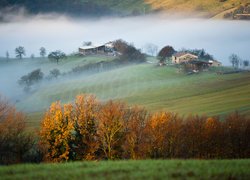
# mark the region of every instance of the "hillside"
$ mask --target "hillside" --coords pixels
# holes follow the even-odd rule
[[[237,110],[245,114],[250,115],[250,98],[249,100],[250,87],[249,83],[250,79],[250,73],[243,73],[222,75],[218,75],[213,71],[201,73],[196,75],[188,75],[177,73],[176,67],[158,67],[154,64],[147,63],[143,64],[126,66],[110,70],[97,73],[83,74],[74,74],[67,76],[62,76],[55,80],[49,81],[44,80],[42,83],[32,89],[30,93],[26,94],[23,92],[21,87],[18,87],[17,80],[23,75],[39,67],[46,76],[51,69],[58,68],[62,74],[68,72],[75,67],[94,62],[109,61],[113,58],[101,57],[95,57],[75,58],[71,57],[61,62],[57,65],[47,60],[39,59],[30,61],[29,59],[15,62],[3,62],[2,67],[7,71],[14,68],[18,69],[16,76],[14,72],[8,81],[13,84],[11,90],[5,92],[9,93],[15,89],[16,93],[13,97],[13,101],[15,102],[18,109],[29,113],[29,126],[37,126],[43,113],[49,106],[53,102],[59,100],[64,103],[72,101],[76,95],[83,93],[94,94],[103,101],[111,99],[121,100],[131,104],[137,104],[147,108],[150,112],[159,111],[172,111],[177,112],[182,115],[194,114],[223,115]],[[25,66],[26,72],[19,71]],[[151,62],[155,59],[147,59]]]
[[[152,111],[167,110],[178,112],[182,114],[197,113],[201,114],[205,113],[209,115],[220,115],[237,110],[250,113],[249,102],[250,84],[249,86],[250,77],[249,73],[223,75],[218,75],[212,72],[208,72],[197,75],[188,76],[183,74],[178,74],[176,68],[172,67],[167,67],[159,68],[152,64],[141,64],[115,69],[109,71],[85,75],[77,74],[71,77],[42,85],[26,98],[20,100],[17,104],[20,109],[28,112],[40,111],[48,108],[51,102],[59,100],[66,102],[73,100],[75,96],[81,93],[88,93],[95,94],[100,100],[117,99],[124,100],[131,104],[138,104]]]
[[[0,173],[1,179],[73,179],[146,179],[217,179],[250,179],[250,173],[248,168],[250,165],[250,160],[178,160],[147,160],[145,161],[111,161],[89,162],[83,162],[51,164],[44,164],[34,165],[30,164],[26,165],[19,165],[0,167]]]
[[[250,0],[209,0],[205,1],[195,0],[178,0],[180,1],[172,0],[145,0],[146,3],[150,5],[153,9],[161,9],[161,10],[176,14],[180,13],[197,15],[208,17],[212,17],[218,14],[220,14],[230,9],[235,10],[232,8],[236,8],[240,6],[245,4],[250,3]]]
[[[194,0],[178,0],[180,1],[172,0],[104,0],[90,0],[92,1],[84,0],[55,0],[51,1],[47,0],[36,0],[32,1],[26,0],[14,0],[10,1],[6,0],[0,1],[0,7],[11,12],[15,11],[20,7],[24,7],[28,12],[32,14],[45,13],[61,13],[76,16],[89,16],[91,17],[117,15],[115,16],[140,15],[155,12],[165,12],[171,15],[187,15],[203,17],[224,17],[224,14],[232,11],[241,6],[245,6],[250,0],[210,0],[206,1]],[[3,18],[4,13],[0,13],[0,19]],[[223,14],[223,16],[215,16],[220,14]]]
[[[24,7],[28,12],[33,14],[42,13],[61,13],[76,16],[88,16],[92,17],[110,15],[117,15],[121,16],[142,14],[149,10],[149,6],[142,1],[144,0],[104,0],[106,1],[100,0],[73,0],[75,1],[69,0],[52,0],[54,1],[47,0],[32,0],[34,1],[26,0],[14,0],[10,1],[6,0],[0,1],[0,7],[5,8],[10,8],[14,9],[20,7]],[[1,17],[1,12],[0,15]]]

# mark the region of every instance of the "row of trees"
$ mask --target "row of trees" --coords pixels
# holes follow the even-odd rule
[[[25,56],[26,55],[26,51],[24,47],[23,46],[19,46],[16,48],[15,49],[16,58],[22,59],[24,55]],[[38,50],[40,51],[39,53],[41,57],[45,57],[47,53],[45,48],[43,47],[42,47]],[[6,57],[8,60],[10,56],[8,50],[6,53]],[[34,57],[33,53],[31,56],[32,57]]]
[[[45,114],[41,124],[38,140],[25,131],[25,116],[18,112],[12,107],[7,105],[4,101],[0,101],[0,164],[16,163],[21,162],[39,161],[60,162],[78,160],[124,159],[191,158],[200,158],[204,159],[219,158],[250,158],[250,119],[236,112],[229,115],[222,120],[218,117],[194,116],[183,117],[171,112],[160,112],[152,114],[142,108],[136,106],[130,107],[121,102],[110,101],[103,103],[99,102],[94,96],[86,95],[78,95],[74,103],[64,104],[57,102],[52,103],[49,109]]]
[[[242,67],[244,68],[249,66],[249,60],[243,60],[236,54],[232,54],[229,56],[229,60],[232,65],[233,68],[237,69],[241,67]]]
[[[25,92],[29,92],[30,91],[32,86],[39,83],[40,82],[44,79],[44,73],[40,70],[42,69],[36,69],[23,76],[18,80],[18,84],[23,88]],[[54,79],[61,75],[61,73],[59,69],[52,69],[49,73],[49,75],[45,77],[48,80]]]
[[[73,103],[62,105],[58,102],[53,103],[47,112],[42,122],[40,134],[41,142],[44,148],[45,158],[48,161],[54,161],[56,162],[74,160],[111,159],[134,159],[159,158],[250,158],[250,145],[249,141],[250,135],[250,119],[240,115],[237,112],[227,116],[223,122],[217,117],[195,116],[190,116],[184,118],[175,113],[167,112],[156,113],[152,115],[148,113],[145,109],[137,107],[130,107],[123,103],[119,102],[109,101],[105,103],[101,103],[93,96],[79,95]]]
[[[54,51],[50,53],[49,53],[48,57],[50,60],[54,60],[58,63],[60,59],[66,58],[66,54],[59,50],[55,50],[57,51]],[[24,55],[25,56],[26,55],[26,51],[24,47],[22,46],[20,46],[16,48],[15,49],[16,58],[22,59]],[[45,48],[43,47],[42,46],[39,50],[40,52],[40,56],[44,58],[46,56],[47,52]],[[9,59],[9,53],[7,50],[6,54],[6,58]],[[31,58],[34,58],[34,54],[33,55],[32,53]]]

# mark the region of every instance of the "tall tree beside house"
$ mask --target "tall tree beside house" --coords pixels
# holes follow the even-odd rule
[[[50,60],[55,61],[56,61],[58,65],[59,61],[60,60],[66,58],[66,54],[63,52],[59,50],[55,51],[54,51],[49,54],[48,57]]]
[[[20,59],[22,59],[22,57],[26,55],[26,53],[24,47],[20,46],[15,49],[16,57]]]
[[[46,54],[46,49],[43,47],[41,47],[40,50],[40,56],[44,58]]]
[[[158,54],[157,57],[160,63],[165,63],[166,59],[170,57],[176,52],[173,47],[168,45],[168,46],[163,47]]]
[[[145,56],[140,50],[135,48],[133,44],[130,44],[125,41],[120,39],[121,40],[116,40],[114,43],[114,49],[118,52],[122,54],[119,56],[119,60],[124,63],[124,62],[127,63],[132,62],[138,63],[145,62]]]

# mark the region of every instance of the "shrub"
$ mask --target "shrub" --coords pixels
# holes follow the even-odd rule
[[[26,118],[24,114],[16,111],[15,107],[14,107],[10,105],[4,100],[0,97],[0,164],[9,164],[26,162],[30,162],[35,159],[32,157],[31,152],[33,150],[35,142],[34,136],[26,131],[26,129],[25,122]]]

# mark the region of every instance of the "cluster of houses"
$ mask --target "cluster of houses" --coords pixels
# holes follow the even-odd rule
[[[189,68],[194,71],[197,71],[207,69],[207,68],[212,66],[214,67],[218,67],[222,66],[222,63],[216,60],[212,60],[212,59],[208,61],[200,60],[198,56],[195,55],[188,52],[178,52],[172,55],[172,64],[184,64]],[[119,55],[122,54],[114,50],[114,42],[110,41],[110,42],[99,44],[88,43],[83,46],[79,47],[79,54],[82,55],[98,55],[117,56]]]

